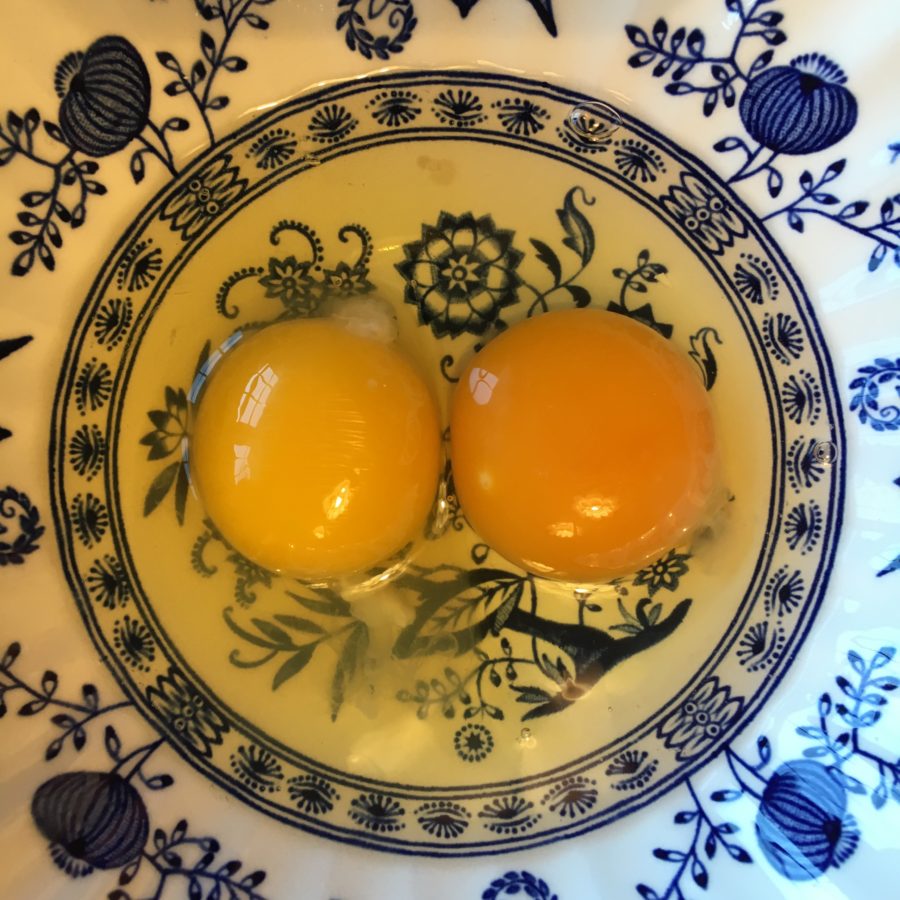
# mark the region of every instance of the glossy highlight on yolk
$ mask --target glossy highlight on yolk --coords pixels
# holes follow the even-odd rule
[[[202,394],[189,445],[190,471],[205,511],[226,539],[242,554],[267,569],[306,578],[332,577],[356,572],[380,563],[420,534],[435,496],[440,464],[440,430],[434,400],[419,374],[394,346],[353,333],[325,319],[292,321],[272,325],[238,342],[214,368]]]
[[[718,485],[718,461],[711,406],[694,364],[655,331],[622,315],[593,309],[579,309],[546,313],[524,321],[498,336],[476,355],[459,380],[451,407],[451,456],[455,485],[462,510],[474,529],[498,553],[534,573],[574,581],[598,581],[633,572],[685,540],[709,516]]]

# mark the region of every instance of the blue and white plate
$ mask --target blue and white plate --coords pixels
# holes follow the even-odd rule
[[[10,225],[0,327],[0,597],[3,604],[0,671],[5,896],[220,898],[621,898],[879,896],[898,859],[900,725],[891,700],[900,680],[895,578],[900,580],[900,315],[896,303],[900,254],[900,127],[884,75],[900,14],[888,1],[855,18],[835,2],[804,12],[770,0],[726,0],[598,10],[595,3],[440,1],[346,0],[311,10],[284,0],[142,0],[97,4],[76,23],[67,4],[46,1],[39,25],[29,3],[9,4],[0,139],[0,213]],[[199,506],[183,460],[194,404],[208,370],[243,330],[281,319],[318,315],[331,297],[376,293],[393,303],[401,341],[444,405],[470,353],[505,326],[551,309],[594,306],[634,318],[675,344],[696,363],[716,414],[730,503],[700,541],[674,550],[628,579],[575,590],[522,572],[480,542],[457,507],[448,466],[436,510],[411,559],[370,581],[368,604],[336,586],[308,585],[261,569],[232,548]]]

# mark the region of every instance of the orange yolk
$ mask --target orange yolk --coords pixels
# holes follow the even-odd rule
[[[574,581],[597,581],[633,572],[685,540],[709,515],[719,479],[711,403],[692,362],[656,332],[619,314],[586,309],[551,312],[527,320],[496,337],[471,361],[455,391],[451,411],[451,457],[458,500],[470,524],[494,550],[533,573]]]
[[[190,442],[190,471],[205,510],[226,539],[242,554],[267,569],[307,578],[339,576],[375,566],[420,534],[435,497],[440,461],[440,430],[434,400],[419,374],[393,346],[352,333],[326,320],[303,320],[272,325],[240,341],[216,365],[202,395]]]

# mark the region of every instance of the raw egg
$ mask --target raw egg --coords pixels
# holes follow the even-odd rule
[[[276,323],[239,341],[215,366],[202,393],[189,444],[190,473],[206,512],[228,542],[242,554],[267,569],[305,578],[335,577],[363,570],[385,560],[420,534],[435,497],[440,465],[440,431],[434,399],[422,378],[395,345],[357,334],[331,320],[319,319]]]
[[[451,403],[451,460],[458,499],[466,518],[487,544],[503,556],[533,573],[574,581],[599,581],[634,571],[686,540],[709,515],[718,492],[718,463],[712,409],[700,376],[691,360],[655,331],[622,315],[599,310],[581,309],[546,313],[518,323],[486,345],[463,372]]]

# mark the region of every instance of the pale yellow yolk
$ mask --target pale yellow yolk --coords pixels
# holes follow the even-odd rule
[[[360,571],[382,562],[420,534],[434,499],[439,474],[440,430],[434,401],[422,378],[394,346],[353,334],[328,320],[305,320],[274,324],[238,342],[215,367],[201,397],[190,441],[190,472],[206,512],[228,542],[243,555],[267,569],[307,578],[331,577]]]
[[[498,336],[474,357],[455,390],[451,413],[451,456],[455,484],[463,513],[484,541],[506,558],[535,573],[577,581],[597,581],[633,572],[686,540],[708,518],[719,487],[716,443],[710,402],[693,363],[656,332],[619,314],[588,309],[553,312],[529,319]]]

